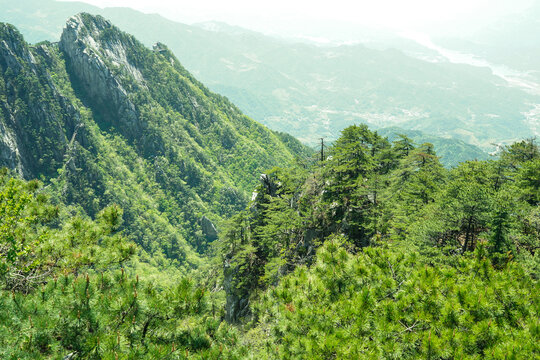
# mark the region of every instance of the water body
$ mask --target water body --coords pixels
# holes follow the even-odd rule
[[[402,32],[399,35],[412,40],[429,49],[436,51],[443,58],[450,62],[458,64],[466,64],[479,67],[486,67],[491,69],[492,73],[508,82],[509,86],[516,87],[521,89],[531,94],[540,96],[540,83],[537,82],[526,72],[515,70],[503,65],[494,64],[487,61],[474,55],[447,49],[436,44],[425,34],[413,32]],[[434,63],[440,60],[433,58]]]
[[[435,44],[427,35],[421,33],[411,32],[403,32],[398,35],[411,40],[412,40],[425,47],[436,52],[440,56],[423,59],[434,62],[439,62],[443,60],[458,64],[465,64],[480,67],[486,67],[490,69],[494,75],[499,77],[507,82],[508,86],[520,89],[528,93],[539,97],[538,102],[529,104],[530,110],[522,113],[525,121],[529,124],[533,136],[540,136],[540,83],[537,81],[526,72],[516,70],[504,65],[493,64],[486,60],[474,55],[448,49]]]

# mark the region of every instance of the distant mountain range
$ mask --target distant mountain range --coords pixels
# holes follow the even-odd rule
[[[417,130],[407,130],[396,127],[386,127],[388,128],[379,129],[378,132],[381,136],[387,137],[391,141],[398,139],[399,135],[404,135],[410,138],[417,145],[421,145],[424,143],[430,143],[434,145],[441,162],[448,167],[456,167],[461,161],[470,160],[486,160],[490,158],[489,154],[476,147],[464,142],[465,141],[449,138],[444,138],[426,134]]]
[[[508,86],[505,80],[492,74],[489,69],[466,65],[453,64],[447,61],[435,63],[416,58],[409,53],[433,54],[432,50],[408,40],[397,40],[407,53],[393,49],[377,50],[360,45],[318,46],[311,43],[280,39],[221,23],[206,23],[190,26],[168,20],[158,15],[148,15],[126,8],[110,8],[102,9],[81,3],[30,0],[18,3],[0,0],[4,10],[1,20],[13,23],[18,26],[29,41],[58,40],[65,17],[78,11],[86,11],[104,15],[122,28],[134,34],[148,47],[158,41],[166,43],[186,68],[213,90],[225,95],[249,115],[273,129],[290,133],[306,143],[313,144],[321,137],[334,140],[345,126],[355,123],[366,123],[373,128],[398,127],[430,134],[438,138],[455,139],[489,150],[493,149],[493,143],[506,143],[532,135],[533,131],[526,114],[534,109],[539,97]],[[471,148],[471,152],[478,153],[478,148]],[[467,156],[456,161],[475,158]]]

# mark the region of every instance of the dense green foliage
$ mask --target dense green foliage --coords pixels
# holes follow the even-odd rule
[[[263,179],[254,202],[246,212],[237,216],[221,241],[226,266],[224,274],[228,292],[227,307],[229,321],[248,321],[252,327],[246,336],[252,346],[269,358],[425,358],[442,359],[465,358],[531,358],[538,356],[539,270],[540,227],[539,208],[540,152],[533,140],[522,141],[504,149],[499,160],[467,162],[449,170],[442,167],[430,143],[417,147],[403,135],[391,143],[363,126],[352,126],[345,130],[323,159],[307,168],[301,166],[291,170],[275,169]]]
[[[0,242],[0,358],[8,359],[58,358],[59,354],[85,358],[161,358],[181,359],[189,357],[209,359],[235,358],[244,351],[238,345],[236,332],[220,321],[220,313],[203,286],[195,285],[192,279],[182,278],[155,283],[128,272],[131,256],[137,251],[119,229],[122,221],[122,210],[116,205],[101,210],[94,221],[70,208],[54,206],[50,204],[39,183],[16,180],[4,172],[0,180],[0,207],[2,235]]]
[[[329,240],[318,252],[316,263],[310,268],[303,266],[281,281],[280,285],[266,293],[257,306],[260,325],[253,331],[253,335],[263,332],[270,334],[270,338],[258,345],[272,358],[349,359],[355,358],[378,359],[447,359],[473,358],[496,359],[526,359],[538,356],[539,322],[538,284],[525,273],[520,265],[514,263],[507,266],[503,272],[495,269],[479,250],[474,257],[452,258],[450,265],[430,266],[415,254],[390,248],[369,248],[356,255],[349,254],[343,246],[344,239]]]
[[[239,358],[328,359],[356,358],[427,359],[530,359],[540,357],[540,285],[540,149],[532,138],[503,148],[497,160],[464,162],[449,170],[443,167],[431,143],[417,145],[404,133],[390,140],[364,125],[347,127],[332,145],[309,159],[307,149],[288,134],[273,132],[245,117],[227,99],[210,92],[188,73],[166,47],[159,43],[153,51],[99,17],[81,13],[67,26],[77,26],[76,54],[92,55],[76,59],[70,51],[72,43],[27,45],[12,26],[0,24],[0,160],[11,169],[0,172],[0,357],[10,359],[137,359],[235,359]],[[222,229],[214,242],[203,231],[213,227],[211,219]],[[262,169],[281,164],[262,175],[248,204],[248,193]],[[105,101],[92,90],[99,85],[105,93]]]
[[[361,125],[348,128],[321,161],[303,162],[288,170],[276,168],[263,177],[249,209],[233,217],[228,228],[215,244],[213,266],[187,278],[147,269],[141,278],[136,273],[138,252],[122,230],[122,210],[115,205],[99,211],[94,221],[72,207],[51,205],[39,182],[23,182],[4,172],[0,186],[1,236],[0,345],[2,358],[25,358],[71,356],[77,358],[311,358],[315,359],[368,358],[409,359],[502,358],[529,359],[539,355],[540,324],[539,279],[539,150],[533,141],[523,141],[505,149],[499,161],[468,162],[448,171],[440,165],[429,143],[417,148],[404,136],[391,143]],[[221,265],[218,260],[225,260],[223,276],[219,276]],[[238,329],[224,319],[243,324]]]
[[[121,86],[137,117],[135,122],[118,115],[115,101],[103,107],[85,87],[66,54],[57,44],[43,43],[30,47],[13,26],[0,24],[0,140],[1,163],[15,171],[2,173],[0,186],[0,358],[7,358],[201,358],[237,358],[246,352],[237,342],[237,332],[223,322],[223,294],[210,286],[215,284],[193,269],[209,267],[201,260],[210,241],[202,231],[201,217],[208,217],[219,226],[222,220],[245,206],[248,192],[256,181],[256,175],[264,168],[287,163],[310,152],[295,139],[285,134],[273,132],[245,116],[226,99],[209,91],[190,75],[163,45],[152,51],[102,19],[82,14],[81,33],[96,36],[89,51],[100,58],[112,86],[101,90],[112,92]],[[144,77],[144,86],[109,55],[110,47],[121,48],[131,63]],[[106,26],[96,32],[97,23]],[[20,177],[40,180],[22,181]]]
[[[538,146],[530,139],[506,148],[498,161],[470,161],[448,170],[442,167],[430,143],[416,147],[408,137],[402,136],[391,143],[363,125],[346,128],[330,150],[326,160],[313,165],[311,171],[301,167],[288,171],[276,169],[269,173],[266,181],[257,190],[258,194],[250,210],[239,217],[233,232],[225,234],[233,245],[228,256],[235,257],[238,251],[245,258],[244,248],[235,245],[235,241],[243,242],[264,264],[292,250],[291,256],[301,256],[300,248],[311,247],[331,234],[345,234],[353,246],[360,248],[381,241],[410,241],[426,252],[435,247],[448,253],[472,251],[478,242],[486,241],[490,252],[498,254],[511,252],[513,256],[530,258],[538,247],[538,197],[539,159]],[[246,223],[242,240],[236,236],[242,221]]]
[[[166,263],[178,269],[201,265],[199,254],[206,250],[209,241],[200,224],[201,216],[206,216],[219,228],[224,219],[246,206],[249,192],[256,182],[256,174],[271,166],[291,163],[295,156],[304,156],[310,151],[292,137],[272,131],[245,116],[225,98],[212,93],[190,75],[163,44],[152,52],[131,36],[122,32],[104,20],[86,14],[81,17],[83,31],[96,39],[86,48],[102,60],[111,83],[124,88],[136,115],[136,122],[119,115],[114,102],[103,106],[83,84],[58,44],[42,43],[33,47],[27,45],[15,28],[9,25],[0,25],[0,37],[6,41],[0,52],[0,123],[7,130],[0,147],[9,157],[0,159],[2,165],[18,169],[26,179],[39,178],[49,184],[48,191],[57,203],[75,204],[92,217],[103,207],[112,204],[120,204],[124,210],[123,228],[129,239],[140,245],[142,250],[155,265]],[[136,80],[124,65],[115,65],[110,48],[122,48],[131,66],[144,77],[144,84]],[[103,22],[104,27],[96,30],[95,23]]]

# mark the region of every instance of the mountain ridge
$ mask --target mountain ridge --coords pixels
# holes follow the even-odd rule
[[[234,36],[225,32],[211,32],[195,27],[174,22],[155,15],[146,15],[130,9],[108,9],[90,8],[96,12],[104,14],[118,24],[137,35],[148,46],[157,41],[168,43],[172,51],[180,56],[184,65],[214,91],[225,94],[247,114],[274,129],[290,132],[306,143],[313,144],[322,136],[334,140],[345,126],[361,122],[376,127],[398,126],[410,130],[420,130],[428,134],[459,139],[487,150],[492,150],[492,143],[509,143],[528,136],[531,130],[524,114],[530,111],[537,98],[506,86],[504,81],[490,73],[488,69],[447,63],[435,64],[413,58],[395,50],[382,51],[360,46],[324,47],[292,43],[250,32],[246,35]],[[32,29],[44,21],[31,13],[24,13],[25,6],[6,3],[6,16]],[[52,23],[65,9],[57,3],[50,1],[37,4],[47,16],[47,23]],[[22,15],[14,15],[15,7]],[[69,2],[69,9],[75,6]]]
[[[416,144],[413,138],[425,138],[413,130],[391,129],[372,130],[365,124],[346,126],[339,138],[315,154],[290,135],[273,131],[246,116],[225,97],[213,93],[186,70],[168,47],[160,42],[150,49],[103,17],[82,13],[69,18],[60,42],[29,45],[14,26],[0,23],[0,164],[10,168],[0,168],[0,359],[202,359],[209,360],[268,359],[381,359],[534,358],[538,352],[540,255],[540,149],[533,138],[500,148],[498,159],[466,161],[450,169],[443,167],[432,143]],[[463,142],[449,142],[460,145],[462,153],[470,151]]]
[[[189,73],[162,43],[151,50],[101,17],[83,13],[69,19],[60,42],[29,46],[12,25],[0,25],[0,99],[2,135],[0,164],[14,169],[26,178],[42,178],[48,185],[48,189],[56,201],[74,205],[93,217],[103,206],[117,203],[125,209],[123,230],[144,249],[143,256],[160,256],[180,268],[200,263],[198,252],[203,252],[214,234],[208,234],[208,221],[219,228],[223,217],[245,207],[251,189],[264,169],[293,162],[296,156],[307,156],[311,151],[288,135],[274,132],[247,117],[225,98],[209,91]]]

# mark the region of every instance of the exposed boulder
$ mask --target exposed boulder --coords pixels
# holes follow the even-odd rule
[[[202,231],[205,237],[208,241],[213,241],[217,239],[218,238],[218,234],[217,230],[215,226],[206,216],[202,216],[201,220],[200,218],[200,223]]]

